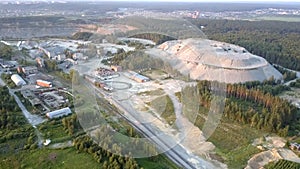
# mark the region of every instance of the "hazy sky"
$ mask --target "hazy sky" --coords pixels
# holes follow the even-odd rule
[[[18,2],[27,1],[146,1],[150,2],[154,1],[161,2],[159,1],[166,2],[282,2],[280,3],[289,2],[300,2],[300,0],[11,0],[14,1],[20,1]],[[1,1],[9,1],[7,0],[0,0]]]
[[[300,0],[84,0],[87,1],[149,1],[166,2],[300,2]],[[77,0],[75,1],[79,1],[81,0]],[[71,1],[73,0],[69,0]]]
[[[167,2],[165,1],[170,2],[300,2],[300,0],[133,0],[136,1],[160,1]],[[96,1],[131,1],[129,0],[93,0]]]

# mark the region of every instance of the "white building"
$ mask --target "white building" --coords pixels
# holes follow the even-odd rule
[[[55,55],[54,57],[51,57],[56,60],[61,61],[66,59],[66,55],[64,54],[57,54],[59,55]]]
[[[87,60],[87,57],[85,56],[81,53],[77,53],[79,52],[75,53],[72,55],[72,58],[75,60]]]
[[[17,86],[26,85],[26,83],[23,79],[22,77],[21,77],[17,74],[13,74],[11,77],[11,79]]]
[[[56,118],[64,116],[71,114],[72,114],[72,113],[69,107],[65,107],[67,108],[64,108],[50,112],[46,114],[47,117],[51,119],[54,118]]]

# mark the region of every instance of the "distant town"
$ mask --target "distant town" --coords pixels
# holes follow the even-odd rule
[[[0,1],[0,96],[0,164],[0,168],[142,168],[146,169],[167,168],[175,169],[180,168],[194,169],[207,168],[253,169],[260,168],[280,169],[287,168],[300,168],[300,60],[299,56],[300,30],[300,6],[292,4],[268,3],[255,4],[231,3],[227,6],[221,3],[148,3],[111,2],[17,1]]]

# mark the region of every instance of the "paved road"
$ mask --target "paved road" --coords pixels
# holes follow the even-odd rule
[[[31,114],[26,108],[15,93],[10,89],[9,88],[10,95],[12,95],[15,99],[18,105],[22,111],[23,114],[31,125],[35,128],[35,132],[37,137],[38,137],[38,146],[41,147],[43,142],[42,134],[40,132],[37,128],[36,126],[39,124],[40,124],[46,121],[47,120],[40,117],[41,116]]]
[[[39,147],[42,146],[43,139],[41,134],[35,126],[42,123],[47,120],[42,118],[41,117],[36,115],[32,115],[26,108],[20,100],[18,96],[15,94],[13,90],[9,88],[9,91],[10,95],[14,97],[23,114],[30,124],[35,128],[35,132],[38,138],[38,143]],[[0,85],[4,86],[6,85],[0,77]],[[1,77],[1,72],[0,75]]]
[[[124,101],[120,102],[117,100],[109,96],[103,91],[95,87],[94,87],[98,92],[105,96],[106,99],[125,114],[120,114],[128,121],[138,130],[144,135],[157,145],[169,158],[180,166],[187,169],[216,169],[220,167],[193,154],[189,152],[179,143],[177,143],[175,139],[167,134],[163,133],[156,127],[149,123],[144,124],[142,123],[136,124],[136,121],[139,122],[139,113],[134,109],[132,107],[129,101]],[[155,133],[161,133],[158,135]],[[97,96],[100,97],[102,96]]]
[[[279,65],[275,64],[272,65],[277,66],[286,70],[289,71],[296,73],[296,76],[297,78],[293,80],[289,81],[285,83],[284,84],[284,85],[289,86],[292,82],[296,82],[296,80],[300,79],[300,72],[298,71],[289,69]]]
[[[30,124],[34,127],[39,124],[43,123],[43,122],[47,120],[40,117],[41,116],[31,114],[26,108],[15,93],[13,93],[11,89],[9,91],[10,93],[15,99],[18,105],[22,111],[22,112],[27,119]]]

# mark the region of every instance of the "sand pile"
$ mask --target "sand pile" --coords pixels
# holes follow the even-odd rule
[[[188,39],[182,40],[169,41],[162,44],[155,49],[150,49],[147,51],[150,55],[158,57],[167,61],[176,69],[183,74],[188,75],[193,79],[216,81],[230,83],[237,83],[251,81],[261,81],[268,80],[272,77],[277,80],[282,80],[282,74],[279,72],[263,58],[250,53],[244,48],[231,44],[203,39]]]

